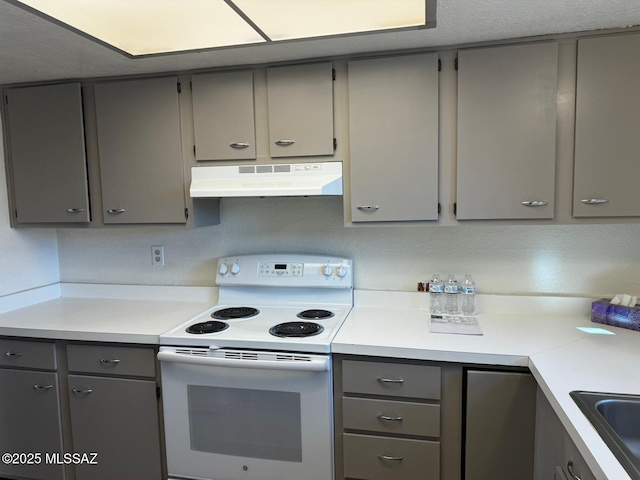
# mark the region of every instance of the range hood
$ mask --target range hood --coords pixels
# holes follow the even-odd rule
[[[191,167],[192,179],[190,190],[190,197],[195,198],[296,196],[343,195],[342,180],[342,162],[322,162],[316,163],[276,164],[272,165],[214,166]]]

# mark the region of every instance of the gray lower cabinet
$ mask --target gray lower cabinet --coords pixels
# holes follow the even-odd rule
[[[581,480],[596,480],[595,475],[591,472],[584,459],[571,439],[542,391],[538,387],[537,392],[536,421],[535,462],[535,480],[573,480],[577,477]]]
[[[56,480],[65,478],[63,465],[50,461],[52,457],[63,452],[63,441],[58,374],[54,371],[56,367],[54,343],[7,340],[3,338],[0,342],[0,353],[2,358],[0,374],[0,451],[3,455],[11,454],[10,462],[5,462],[5,456],[0,464],[0,477],[15,478],[26,478],[36,480]]]
[[[68,345],[67,350],[69,368],[68,383],[71,426],[74,453],[97,453],[97,465],[81,464],[75,466],[76,480],[160,480],[162,475],[161,439],[159,425],[159,414],[154,349],[106,345]],[[119,378],[123,376],[131,376],[136,378]]]
[[[81,87],[79,83],[7,89],[6,94],[6,109],[7,117],[6,128],[8,149],[13,182],[15,218],[17,224],[44,223],[78,223],[89,222],[90,216]]]
[[[98,144],[104,224],[153,223],[186,223],[185,210],[185,192],[182,153],[178,82],[175,76],[151,79],[95,84],[95,98]]]
[[[464,468],[466,480],[509,480],[514,479],[533,480],[536,404],[536,382],[530,373],[468,370],[466,374],[465,453]]]
[[[253,70],[217,73],[202,75],[191,76],[196,160],[232,160],[256,158],[256,148]]]
[[[555,172],[556,160],[556,120],[558,53],[557,42],[509,46],[465,50],[458,53],[457,206],[456,218],[460,220],[498,219],[551,219],[554,215]]]
[[[268,114],[270,157],[279,157],[334,155],[333,88],[333,64],[324,63],[267,68]]]
[[[438,55],[434,53],[353,61],[348,63],[351,199],[351,222],[438,220]]]
[[[576,106],[576,122],[573,209],[573,217],[619,217],[640,216],[640,191],[637,187],[637,180],[640,176],[640,163],[637,158],[640,147],[640,119],[638,115],[640,108],[640,97],[638,93],[638,79],[640,75],[640,34],[581,39],[578,43]]]
[[[387,480],[460,480],[460,422],[461,366],[441,365],[431,363],[344,356],[334,356],[336,439],[336,479]]]

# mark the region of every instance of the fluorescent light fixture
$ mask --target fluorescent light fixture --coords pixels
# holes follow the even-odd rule
[[[6,0],[132,57],[193,51],[235,46],[332,36],[339,36],[399,29],[431,28],[435,26],[436,0]]]
[[[272,40],[296,39],[367,32],[410,27],[426,26],[426,6],[424,0],[257,0],[234,0],[234,4],[242,10]]]

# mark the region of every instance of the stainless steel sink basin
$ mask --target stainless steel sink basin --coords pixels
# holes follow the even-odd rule
[[[572,391],[570,395],[620,462],[630,476],[635,479],[640,479],[640,395],[628,395],[577,391]]]

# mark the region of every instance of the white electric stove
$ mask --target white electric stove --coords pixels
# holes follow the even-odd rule
[[[235,256],[219,259],[216,277],[219,288],[219,303],[204,313],[160,336],[161,345],[158,358],[161,362],[167,457],[169,479],[230,480],[280,480],[284,479],[333,480],[332,387],[330,344],[353,305],[353,266],[351,260],[329,256],[285,254]]]

